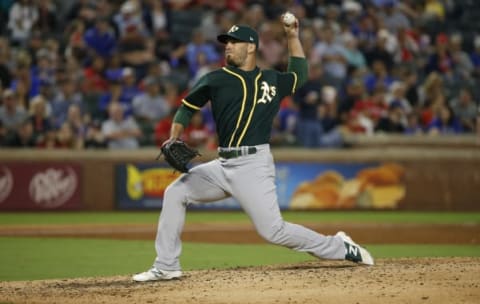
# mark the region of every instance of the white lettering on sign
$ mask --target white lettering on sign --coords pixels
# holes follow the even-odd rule
[[[64,169],[58,169],[50,168],[44,171],[35,174],[30,182],[29,188],[30,196],[35,203],[45,208],[56,208],[66,203],[71,198],[78,186],[77,176],[75,172],[70,166]]]
[[[10,194],[13,188],[14,181],[13,178],[11,171],[6,167],[2,167],[0,170],[0,203],[1,203],[6,200],[6,199]]]

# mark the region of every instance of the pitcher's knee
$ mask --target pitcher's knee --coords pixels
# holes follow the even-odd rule
[[[261,237],[272,244],[283,245],[283,244],[285,240],[285,224],[283,221],[270,227],[266,229],[259,229],[258,232]]]

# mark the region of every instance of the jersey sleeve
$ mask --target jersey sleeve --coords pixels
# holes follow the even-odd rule
[[[210,86],[209,75],[207,74],[200,78],[196,84],[192,88],[186,97],[182,101],[183,105],[188,108],[192,110],[200,110],[210,99]]]
[[[293,72],[286,72],[284,73],[279,73],[278,78],[278,88],[282,97],[288,96],[289,95],[293,95],[294,92],[295,94],[297,83],[297,75]]]

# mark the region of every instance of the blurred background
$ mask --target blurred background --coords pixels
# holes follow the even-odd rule
[[[300,20],[301,36],[310,66],[310,81],[292,97],[284,100],[272,136],[272,144],[278,146],[321,147],[341,147],[350,145],[344,139],[349,133],[372,135],[378,133],[412,135],[425,134],[439,136],[454,134],[471,134],[475,132],[478,112],[480,64],[480,4],[472,0],[431,0],[417,1],[403,0],[231,1],[188,0],[68,1],[38,0],[4,1],[0,5],[0,123],[0,145],[10,147],[61,148],[74,149],[97,148],[132,148],[157,145],[165,139],[172,112],[191,85],[204,74],[223,65],[223,46],[216,41],[216,36],[236,23],[248,24],[258,30],[260,35],[259,67],[285,70],[288,57],[279,16],[287,10],[292,11]],[[208,106],[199,114],[185,134],[185,139],[193,146],[215,149],[214,127]],[[124,121],[133,132],[121,140],[112,137],[111,120]]]

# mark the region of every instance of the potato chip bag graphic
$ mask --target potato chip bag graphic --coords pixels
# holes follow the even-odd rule
[[[130,198],[134,200],[136,200],[140,199],[143,195],[142,176],[138,169],[133,165],[129,164],[127,166],[127,192]]]
[[[401,165],[394,163],[386,163],[376,167],[363,169],[358,172],[355,178],[346,179],[338,172],[331,170],[324,172],[311,181],[302,182],[293,194],[290,207],[296,209],[351,209],[356,207],[365,208],[396,208],[399,202],[404,198],[406,190],[403,181],[405,170]]]

